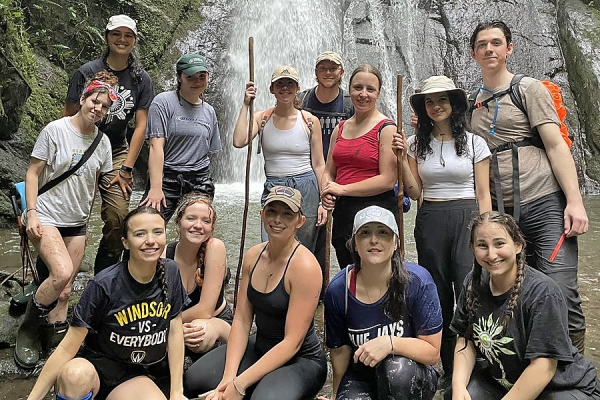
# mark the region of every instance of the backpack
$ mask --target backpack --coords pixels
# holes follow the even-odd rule
[[[499,98],[508,93],[512,102],[527,118],[528,114],[523,104],[522,96],[519,87],[520,82],[524,75],[522,74],[515,74],[512,78],[508,89],[494,94],[486,100],[476,103],[476,98],[481,88],[478,88],[472,91],[468,98],[469,104],[469,115],[476,109],[486,106],[491,101]],[[548,89],[552,97],[556,111],[558,115],[560,123],[560,131],[563,139],[570,149],[572,145],[572,141],[569,137],[568,129],[565,123],[567,112],[563,102],[560,86],[549,80],[543,80],[539,81]],[[539,140],[532,140],[532,145],[543,148],[543,144],[540,138]]]
[[[270,119],[276,107],[267,108],[263,113],[258,133],[259,138],[258,139],[258,145],[257,154],[261,154],[262,144],[262,134],[264,130],[265,125]],[[306,118],[301,109],[300,113],[304,122],[307,125],[309,132],[308,138],[310,143],[313,131],[312,128],[312,118],[310,117]]]
[[[492,154],[491,161],[491,171],[495,188],[496,195],[497,207],[500,212],[504,212],[504,203],[497,154],[504,151],[511,150],[512,154],[513,209],[513,217],[518,223],[520,218],[519,158],[518,147],[533,146],[544,149],[543,141],[534,127],[533,133],[533,137],[524,139],[520,141],[505,143],[491,150]],[[512,102],[527,118],[528,116],[527,111],[524,106],[519,88],[520,82],[524,75],[522,74],[515,74],[511,80],[508,89],[495,93],[490,97],[480,102],[476,103],[476,99],[481,88],[472,91],[468,98],[470,115],[476,108],[486,107],[490,101],[495,101],[508,93]],[[561,123],[560,132],[570,150],[572,142],[568,135],[568,131],[564,121],[567,113],[562,101],[562,97],[559,86],[550,81],[541,81],[548,90],[552,96],[555,108]],[[495,116],[494,121],[491,125],[490,133],[492,133],[495,127]]]

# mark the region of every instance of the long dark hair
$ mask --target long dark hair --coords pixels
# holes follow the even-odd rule
[[[467,120],[467,105],[464,101],[464,98],[453,91],[448,91],[447,93],[452,109],[450,120],[450,124],[455,143],[455,150],[458,157],[465,155],[467,147],[467,138],[466,134]],[[427,155],[433,154],[433,150],[431,146],[431,137],[434,127],[434,123],[427,114],[425,107],[416,107],[415,112],[418,118],[417,126],[415,130],[416,139],[411,145],[411,151],[413,151],[418,159],[425,160]]]
[[[402,319],[407,311],[407,307],[405,295],[409,282],[410,277],[402,261],[399,246],[396,246],[391,258],[391,267],[392,273],[388,285],[388,295],[383,304],[384,312],[389,318],[395,321]],[[361,260],[355,245],[355,235],[348,241],[346,245],[350,249],[355,266],[356,274],[361,270]]]
[[[490,211],[477,216],[473,220],[471,224],[471,233],[470,242],[472,249],[475,243],[475,237],[477,229],[486,224],[495,223],[502,226],[506,231],[515,244],[522,246],[521,251],[517,256],[517,273],[514,284],[509,293],[509,300],[503,312],[502,324],[503,332],[505,331],[513,315],[513,311],[518,301],[522,288],[525,275],[526,255],[526,242],[522,233],[515,221],[509,214],[502,213],[495,211]],[[472,274],[472,278],[467,288],[466,297],[467,323],[466,332],[464,336],[466,341],[473,339],[473,325],[475,321],[477,308],[479,307],[479,296],[482,289],[481,282],[482,266],[475,260]]]
[[[129,233],[129,222],[131,219],[133,217],[140,214],[145,214],[158,215],[162,217],[159,211],[152,207],[146,206],[141,206],[134,209],[127,214],[123,221],[122,232],[123,237],[126,238]],[[166,276],[166,261],[164,258],[160,257],[157,262],[156,270],[161,286],[162,292],[165,300],[168,300],[168,284]]]
[[[489,21],[484,21],[479,23],[476,27],[471,36],[469,41],[471,49],[475,51],[475,46],[477,38],[478,33],[484,30],[495,28],[497,28],[501,30],[505,36],[507,45],[512,43],[512,34],[510,29],[503,21],[499,20],[493,20]]]
[[[213,232],[216,226],[217,214],[215,208],[213,207],[211,198],[203,194],[196,192],[191,192],[183,197],[177,208],[176,213],[175,222],[178,226],[187,208],[191,205],[197,203],[202,203],[207,205],[209,209],[209,214],[211,218],[211,225]],[[205,260],[207,245],[212,236],[201,244],[196,255],[196,258],[198,267],[194,278],[197,286],[202,287],[205,268],[204,262]]]
[[[137,44],[138,38],[136,35],[136,42],[131,52],[128,56],[128,64],[129,72],[131,79],[133,85],[138,85],[141,81],[141,77],[143,70],[143,68],[140,62],[139,57],[137,53]],[[107,44],[107,46],[101,57],[106,69],[110,70],[107,60],[110,53],[110,49]],[[108,43],[108,35],[110,31],[106,29],[105,34],[105,42]]]

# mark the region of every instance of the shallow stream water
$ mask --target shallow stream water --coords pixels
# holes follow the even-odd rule
[[[600,272],[600,196],[591,196],[584,199],[590,222],[590,231],[580,238],[579,271],[580,290],[587,322],[587,331],[585,355],[591,359],[596,366],[600,366],[600,288],[599,284]],[[217,185],[215,204],[217,212],[217,227],[214,235],[223,240],[227,247],[229,268],[234,276],[238,261],[244,201],[244,185],[238,184]],[[0,231],[0,270],[14,272],[20,265],[18,233],[16,229]],[[245,249],[260,242],[259,202],[262,185],[254,184],[251,188]],[[33,379],[27,378],[23,374],[24,379],[0,382],[0,399],[24,399],[33,384]],[[85,267],[92,269],[96,246],[100,238],[101,224],[99,216],[99,208],[96,204],[94,213],[90,223],[90,240],[83,263]],[[412,210],[404,216],[405,228],[406,260],[417,260],[412,232],[414,227],[415,207],[414,202]],[[320,335],[323,330],[323,318],[322,307],[318,308],[316,318],[316,326]],[[339,270],[335,256],[332,251],[331,278]],[[0,359],[12,358],[12,349],[0,349]],[[229,299],[233,299],[233,278],[226,292]],[[140,193],[135,193],[131,204],[138,204]],[[168,235],[174,239],[175,235],[171,228]]]

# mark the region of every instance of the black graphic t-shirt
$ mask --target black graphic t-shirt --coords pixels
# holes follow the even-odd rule
[[[337,98],[329,103],[323,103],[319,101],[315,93],[315,88],[308,91],[305,95],[302,107],[319,119],[322,131],[322,136],[324,156],[326,161],[331,137],[333,131],[340,121],[350,118],[353,114],[353,107],[345,107],[344,102],[344,90],[340,88]]]
[[[80,99],[86,80],[92,77],[99,71],[107,69],[118,78],[118,85],[116,89],[118,96],[118,100],[114,101],[108,114],[98,125],[99,130],[106,134],[110,140],[113,149],[126,146],[127,123],[135,116],[135,112],[139,109],[148,109],[154,96],[154,92],[150,76],[143,70],[138,78],[138,82],[134,84],[128,67],[120,71],[113,71],[100,59],[96,59],[81,66],[74,74],[69,83],[66,102],[79,104]]]
[[[566,303],[558,285],[550,278],[541,272],[527,266],[521,293],[506,332],[502,334],[502,320],[510,292],[497,296],[492,295],[489,285],[489,273],[482,271],[481,283],[478,289],[480,305],[477,310],[473,331],[474,336],[473,340],[478,356],[484,357],[489,363],[489,369],[491,376],[509,391],[532,360],[538,358],[547,358],[557,360],[558,366],[555,374],[548,386],[549,389],[569,388],[581,390],[586,393],[591,393],[596,384],[596,375],[594,367],[589,360],[582,356],[572,344],[568,334],[567,310]],[[466,278],[450,329],[463,337],[466,330],[466,289],[471,280],[471,272]]]
[[[72,326],[88,328],[85,344],[90,350],[118,361],[135,364],[150,365],[163,359],[166,354],[170,321],[180,313],[187,299],[177,265],[171,260],[166,260],[166,277],[168,289],[168,299],[164,298],[160,280],[156,273],[151,282],[144,284],[137,282],[130,274],[125,261],[116,264],[100,273],[89,283],[74,310]]]

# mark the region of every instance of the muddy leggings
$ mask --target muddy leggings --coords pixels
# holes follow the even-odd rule
[[[432,400],[436,392],[438,375],[433,366],[427,366],[405,357],[399,356],[388,356],[375,367],[366,369],[371,373],[365,373],[356,369],[350,366],[342,378],[335,400],[356,400],[391,399]]]

